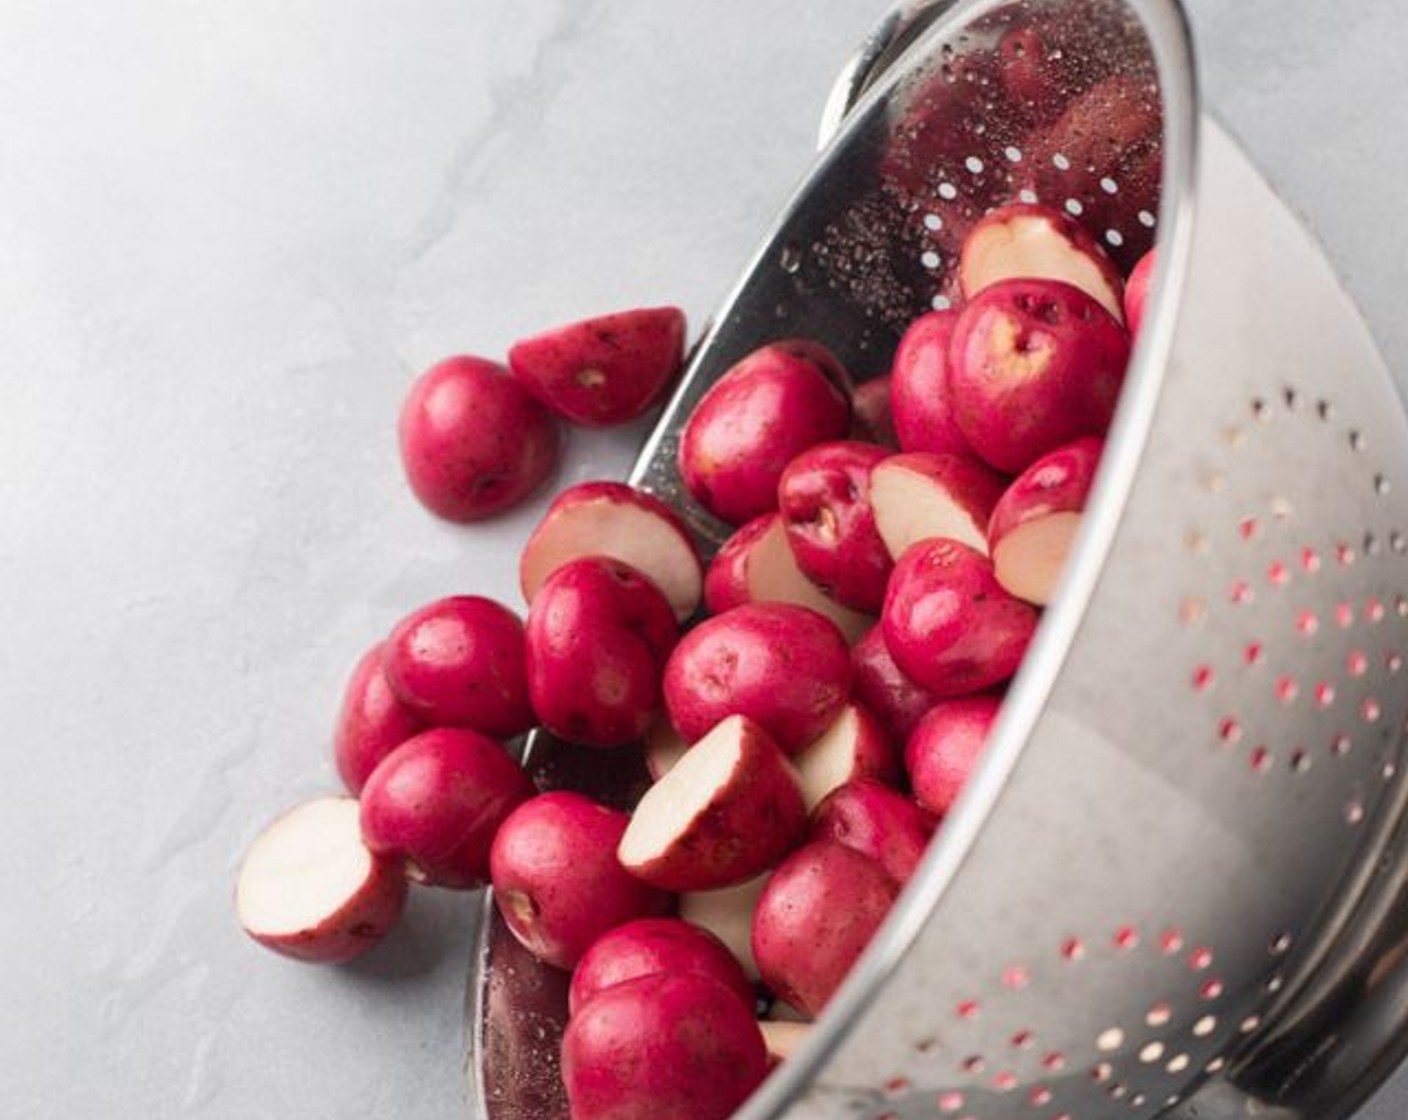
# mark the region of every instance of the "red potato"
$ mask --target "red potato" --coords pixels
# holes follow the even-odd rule
[[[755,1001],[754,987],[731,952],[715,935],[680,918],[640,918],[606,932],[589,947],[574,970],[569,991],[569,1012],[574,1015],[602,990],[642,976],[658,973],[702,975],[713,978],[735,993],[745,1005],[752,1006]]]
[[[832,359],[813,344],[802,346],[787,342],[770,344],[751,353],[725,372],[697,404],[682,433],[678,465],[686,487],[699,503],[721,520],[737,526],[777,507],[777,484],[786,466],[797,454],[818,443],[843,438],[851,422],[849,398],[827,373]]]
[[[890,406],[899,445],[903,451],[971,455],[966,438],[955,420],[948,387],[948,372],[950,343],[957,314],[956,310],[947,309],[926,313],[912,322],[901,339],[892,364]]]
[[[1129,335],[1090,295],[1067,284],[1051,280],[1003,280],[984,289],[961,311],[953,334],[949,382],[957,421],[975,452],[997,470],[1017,474],[1049,451],[1083,436],[1103,434],[1113,417],[1129,356]]]
[[[569,1020],[562,1042],[561,1068],[572,1120],[727,1120],[765,1078],[769,1068],[768,1052],[751,1006],[736,998],[727,987],[707,976],[657,973],[618,984],[598,994]]]
[[[702,596],[703,568],[688,531],[673,510],[652,495],[622,483],[600,481],[577,484],[563,491],[554,500],[526,544],[520,558],[520,584],[525,601],[531,606],[541,586],[554,571],[570,561],[587,556],[607,556],[628,564],[652,580],[667,597],[680,622],[694,614]]]
[[[383,758],[407,739],[425,729],[426,725],[420,715],[402,702],[389,687],[383,668],[383,643],[377,643],[358,661],[345,687],[334,733],[334,757],[339,774],[350,793],[359,794],[367,779]]]
[[[987,526],[993,510],[1005,487],[1005,480],[981,462],[968,455],[925,453],[908,453],[888,457],[877,464],[871,473],[870,492],[876,527],[891,557],[898,559],[914,542],[940,536],[956,540],[982,552],[987,553]]]
[[[891,379],[888,375],[869,379],[856,386],[851,396],[853,424],[849,438],[865,442],[875,443],[892,450],[898,449],[898,439],[891,410]]]
[[[847,701],[851,674],[848,649],[843,635],[829,620],[806,608],[780,603],[752,603],[701,622],[680,640],[664,669],[663,692],[671,722],[687,740],[696,741],[730,715],[742,714],[759,724],[788,754],[800,751],[829,727]]]
[[[917,723],[939,698],[912,679],[896,664],[885,642],[883,626],[877,623],[852,646],[853,692],[855,699],[876,715],[894,743],[904,743]]]
[[[512,345],[507,360],[513,375],[543,404],[570,421],[586,427],[606,427],[635,419],[652,406],[679,372],[683,362],[686,325],[684,313],[674,306],[627,310],[557,327]]]
[[[1094,483],[1104,445],[1103,440],[1093,436],[1065,446],[1037,460],[1012,483],[994,508],[988,531],[995,576],[1004,589],[1025,601],[1044,606],[1051,601],[1082,519],[1083,512]]]
[[[1136,264],[1126,283],[1124,297],[1124,316],[1131,336],[1137,336],[1142,322],[1150,283],[1156,262],[1156,249],[1150,249]]]
[[[494,740],[466,728],[434,728],[409,739],[389,754],[371,775],[361,794],[361,834],[368,847],[381,858],[403,862],[406,876],[423,884],[458,889],[476,889],[489,878],[489,852],[498,828],[516,806],[533,796],[535,789],[527,774]]]
[[[915,799],[925,808],[941,817],[948,812],[968,780],[984,748],[1002,703],[1001,694],[985,693],[939,702],[917,724],[905,745],[904,758]]]
[[[979,691],[1007,680],[1018,667],[1035,630],[1039,613],[1030,605],[1008,594],[997,582],[989,559],[958,542],[938,538],[916,544],[897,563],[882,617],[886,645],[900,669],[937,696],[946,697]]]
[[[465,356],[446,359],[428,370],[413,386],[399,416],[399,440],[403,467],[412,490],[427,509],[446,520],[468,523],[490,517],[522,501],[550,476],[559,456],[561,437],[557,421],[499,364],[486,359]]]
[[[1038,204],[1014,203],[986,215],[969,233],[962,246],[959,265],[959,284],[963,296],[967,301],[992,284],[1009,279],[1050,279],[1062,281],[1087,292],[1119,322],[1123,322],[1123,281],[1117,267],[1084,226],[1066,214]]]
[[[776,513],[770,512],[753,519],[734,531],[724,542],[707,568],[704,583],[704,604],[709,613],[718,614],[751,601],[748,574],[752,553],[760,538],[778,522]]]
[[[468,726],[494,738],[509,738],[527,731],[535,722],[528,695],[523,624],[515,613],[493,600],[477,596],[456,596],[438,600],[413,612],[394,627],[384,649],[383,662],[388,684],[401,700],[432,724]]]
[[[752,945],[762,979],[771,990],[809,1016],[820,1014],[882,923],[899,890],[895,881],[878,862],[834,840],[817,840],[798,848],[772,873],[760,897],[754,917]]]
[[[700,891],[740,884],[772,866],[799,841],[806,827],[807,812],[797,774],[771,736],[762,727],[742,715],[729,716],[690,747],[672,769],[644,793],[617,848],[621,865],[642,881],[669,891]]]
[[[674,766],[690,746],[671,724],[665,714],[661,712],[656,714],[647,733],[644,749],[644,759],[647,771],[652,781],[657,781]]]
[[[401,917],[408,886],[397,862],[373,855],[362,842],[355,799],[331,796],[306,802],[280,815],[253,841],[240,866],[235,891],[235,909],[243,930],[256,942],[285,956],[312,963],[341,963],[358,957],[378,944]]]
[[[500,827],[489,856],[495,904],[514,937],[539,960],[558,969],[573,969],[592,944],[609,930],[635,919],[665,915],[674,903],[670,895],[629,874],[616,857],[616,850],[629,822],[627,815],[572,792],[558,791],[541,794],[520,805]]]
[[[869,497],[871,469],[889,454],[877,445],[851,441],[835,441],[815,445],[795,457],[785,469],[778,483],[779,513],[799,569],[826,594],[852,609],[874,613],[880,610],[892,561],[878,532]]]
[[[760,978],[751,947],[751,929],[754,912],[767,878],[766,873],[734,886],[701,892],[684,892],[679,896],[678,911],[679,917],[712,933],[728,948],[752,982]]]
[[[893,784],[900,778],[899,755],[891,739],[877,718],[860,704],[849,702],[827,730],[793,758],[808,811],[812,810],[835,788],[855,779],[866,777]]]
[[[606,557],[583,557],[558,568],[542,585],[530,608],[526,630],[527,685],[532,706],[543,726],[570,742],[599,747],[617,747],[639,740],[647,731],[660,700],[660,680],[663,666],[679,634],[671,606],[657,586],[629,565]]]
[[[858,778],[836,788],[813,810],[807,837],[809,841],[834,840],[873,859],[902,887],[910,878],[927,850],[929,842],[939,822],[936,816],[907,796],[873,778]]]
[[[826,594],[801,571],[779,514],[772,513],[763,516],[764,523],[754,539],[747,542],[744,556],[738,562],[743,568],[746,581],[747,603],[782,603],[807,608],[830,620],[850,643],[855,640],[874,622],[874,616],[844,606]]]

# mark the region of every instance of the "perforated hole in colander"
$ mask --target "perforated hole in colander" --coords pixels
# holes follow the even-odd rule
[[[1216,1058],[1213,1038],[1220,1025],[1241,1034],[1254,1029],[1252,1016],[1241,1016],[1234,1025],[1219,1011],[1226,992],[1212,944],[1190,939],[1182,927],[1172,926],[1146,932],[1128,924],[1059,939],[1041,959],[1014,963],[1001,970],[989,994],[961,999],[951,1008],[954,1027],[941,1044],[929,1037],[915,1047],[932,1073],[948,1081],[950,1087],[927,1094],[885,1094],[892,1099],[876,1116],[896,1112],[905,1117],[936,1116],[948,1120],[975,1120],[1008,1115],[1008,1097],[1024,1112],[1046,1109],[1045,1116],[1088,1117],[1091,1098],[1124,1102],[1132,1108],[1177,1096],[1181,1075]],[[1079,1051],[1051,1050],[1021,1016],[1028,999],[1044,1000],[1092,970],[1104,982],[1118,983],[1122,971],[1146,979],[1151,968],[1160,976],[1164,994],[1132,1021],[1103,1024],[1085,1039]],[[965,1043],[968,1031],[1009,1039],[999,1051],[976,1050]],[[1292,944],[1290,934],[1279,934],[1265,950],[1268,961],[1287,952]],[[910,1081],[896,1075],[885,1082],[888,1089]]]
[[[1380,533],[1373,525],[1360,530],[1358,544],[1347,538],[1319,539],[1324,527],[1297,518],[1293,501],[1282,492],[1267,495],[1261,511],[1222,507],[1232,524],[1230,534],[1211,522],[1188,528],[1189,557],[1209,563],[1215,539],[1227,541],[1221,558],[1233,572],[1224,601],[1234,609],[1256,610],[1244,623],[1257,634],[1240,645],[1241,656],[1222,665],[1210,657],[1197,660],[1188,672],[1193,694],[1207,699],[1223,692],[1236,707],[1225,707],[1213,718],[1213,740],[1223,748],[1245,746],[1249,772],[1260,776],[1276,768],[1298,777],[1316,772],[1310,741],[1322,740],[1330,760],[1348,757],[1356,740],[1383,717],[1383,705],[1375,691],[1375,678],[1400,664],[1407,632],[1385,633],[1381,628],[1389,613],[1379,596],[1365,592],[1356,567],[1382,560]],[[1372,499],[1386,499],[1393,487],[1387,471],[1362,463],[1369,444],[1360,427],[1341,428],[1338,410],[1329,398],[1318,398],[1312,410],[1303,409],[1303,391],[1288,385],[1278,395],[1252,396],[1247,405],[1257,439],[1314,440],[1316,444],[1342,448],[1351,460],[1344,469],[1359,473]],[[1245,427],[1233,423],[1226,430],[1237,434],[1222,441],[1230,454],[1226,464],[1207,468],[1206,493],[1222,497],[1250,438]],[[1195,629],[1208,623],[1202,595],[1187,595],[1177,617],[1181,627]],[[1358,825],[1365,807],[1348,792],[1340,803],[1346,825]],[[1246,703],[1259,687],[1269,690],[1274,703],[1253,705],[1257,718],[1252,718]]]

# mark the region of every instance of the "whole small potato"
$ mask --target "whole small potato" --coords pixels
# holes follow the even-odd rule
[[[513,935],[538,959],[554,967],[571,970],[598,938],[614,927],[639,918],[663,915],[671,908],[673,897],[636,879],[622,867],[615,852],[630,818],[575,792],[558,791],[541,794],[519,805],[498,829],[489,857],[495,904]]]
[[[334,731],[334,757],[339,774],[350,793],[359,794],[372,772],[383,758],[403,742],[427,728],[424,718],[400,699],[388,684],[383,666],[384,643],[377,643],[359,659],[345,687]]]
[[[871,378],[856,386],[851,396],[853,421],[850,438],[882,446],[891,451],[898,450],[899,445],[891,408],[891,379],[889,374]]]
[[[403,862],[408,877],[427,885],[470,890],[483,885],[489,877],[489,852],[498,828],[513,809],[536,792],[526,773],[497,742],[466,728],[433,728],[405,741],[381,761],[362,790],[360,816],[363,840],[374,854]]]
[[[1034,607],[1006,592],[997,581],[990,559],[966,545],[942,537],[917,542],[903,554],[895,568],[882,617],[886,645],[900,669],[936,696],[954,696],[983,690],[1006,680],[1017,670],[1040,617]]]
[[[769,1067],[767,1048],[752,1008],[716,979],[695,974],[655,973],[618,984],[600,992],[570,1018],[563,1038],[561,1064],[572,1120],[727,1120],[766,1077]]]
[[[900,886],[907,882],[925,853],[939,821],[937,817],[908,796],[874,778],[862,777],[838,786],[813,810],[808,836],[809,840],[832,839],[876,860]]]
[[[785,752],[796,754],[824,732],[840,712],[848,697],[851,677],[849,653],[844,637],[832,622],[808,608],[780,603],[751,603],[703,621],[683,637],[665,667],[663,689],[667,711],[676,729],[689,741],[696,741],[731,714],[745,715],[765,729]]]
[[[404,702],[433,724],[467,726],[495,738],[510,738],[526,731],[535,723],[528,695],[523,624],[515,613],[491,599],[478,596],[454,596],[435,601],[411,613],[394,627],[383,652],[385,672],[390,687]]]
[[[910,677],[897,665],[886,644],[882,625],[876,624],[866,632],[852,648],[853,692],[856,699],[874,713],[895,743],[904,743],[917,723],[939,698]]]
[[[496,515],[523,500],[547,478],[556,465],[560,447],[560,431],[556,420],[502,365],[482,358],[463,356],[449,358],[432,367],[413,385],[398,419],[401,458],[409,484],[424,507],[441,517],[456,522],[473,522]]]
[[[746,1004],[753,1004],[755,997],[754,990],[741,965],[717,936],[679,917],[640,918],[616,927],[599,937],[581,958],[574,971],[569,991],[569,1011],[575,1014],[601,991],[641,976],[662,973],[703,975],[719,981],[732,991]]]
[[[809,1016],[820,1014],[882,923],[899,890],[897,883],[877,861],[834,840],[821,838],[796,849],[769,877],[755,910],[752,931],[752,947],[762,979],[780,997]]]
[[[908,326],[895,352],[890,379],[890,409],[899,446],[903,451],[951,454],[971,454],[968,444],[954,417],[948,386],[949,347],[957,314],[954,309],[927,312]]]
[[[605,557],[585,557],[559,567],[544,583],[530,606],[527,628],[527,686],[534,710],[545,727],[569,741],[597,747],[617,747],[645,736],[659,703],[662,668],[677,638],[677,625],[669,602],[655,584],[625,563]]]
[[[720,377],[697,404],[681,435],[679,466],[684,483],[697,501],[721,520],[737,526],[777,507],[777,484],[787,464],[800,452],[817,443],[844,438],[851,421],[849,397],[828,374],[835,361],[812,344],[772,343],[749,354]]]
[[[940,701],[917,724],[905,745],[904,757],[915,799],[931,811],[942,816],[948,812],[966,784],[984,749],[1002,703],[1000,693],[981,693],[976,695]]]
[[[1016,475],[1046,453],[1083,436],[1103,435],[1113,418],[1129,356],[1129,335],[1104,307],[1086,292],[1060,280],[1002,280],[983,289],[960,311],[951,343],[949,382],[957,423],[975,452],[997,470]]]

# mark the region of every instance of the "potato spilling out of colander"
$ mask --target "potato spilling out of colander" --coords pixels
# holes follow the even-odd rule
[[[1359,317],[1307,235],[1227,136],[1198,109],[1189,33],[1176,0],[1021,0],[911,5],[888,19],[845,71],[827,110],[822,155],[716,318],[631,477],[676,507],[704,542],[718,543],[721,528],[685,494],[675,467],[679,433],[696,400],[739,357],[779,336],[816,339],[859,374],[884,372],[903,326],[951,297],[956,251],[967,230],[991,208],[1023,198],[1074,214],[1125,269],[1157,242],[1155,286],[1078,546],[1008,699],[986,757],[891,916],[801,1049],[771,1076],[738,1116],[981,1120],[1347,1116],[1393,1067],[1404,1048],[1408,1005],[1404,744],[1408,681],[1408,429],[1401,400]],[[529,958],[489,909],[469,988],[470,1070],[475,1108],[492,1120],[549,1120],[567,1115],[556,1068],[568,979]],[[648,780],[633,755],[590,753],[539,737],[528,755],[540,781],[629,806]],[[1027,50],[1061,64],[1031,70],[1033,87],[997,80],[994,60]]]

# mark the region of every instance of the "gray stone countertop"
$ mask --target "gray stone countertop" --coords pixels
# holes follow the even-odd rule
[[[511,341],[545,325],[631,304],[677,302],[701,324],[808,161],[817,115],[834,71],[885,6],[883,0],[692,4],[623,0],[245,0],[237,5],[195,0],[0,0],[0,621],[0,718],[5,766],[0,788],[0,976],[4,1118],[463,1117],[462,995],[477,898],[420,891],[398,936],[354,967],[310,970],[257,951],[236,928],[229,898],[241,850],[282,805],[335,787],[328,733],[343,679],[358,655],[408,608],[467,589],[515,601],[514,554],[546,499],[480,530],[437,524],[407,497],[395,458],[394,413],[413,374],[448,352],[502,353]],[[1400,214],[1408,175],[1408,7],[1391,0],[1190,0],[1208,101],[1323,241],[1395,367],[1408,370],[1408,230]],[[640,431],[573,437],[561,482],[622,471]],[[1365,1117],[1388,1120],[1408,1112],[1408,1076],[1377,1097]]]

